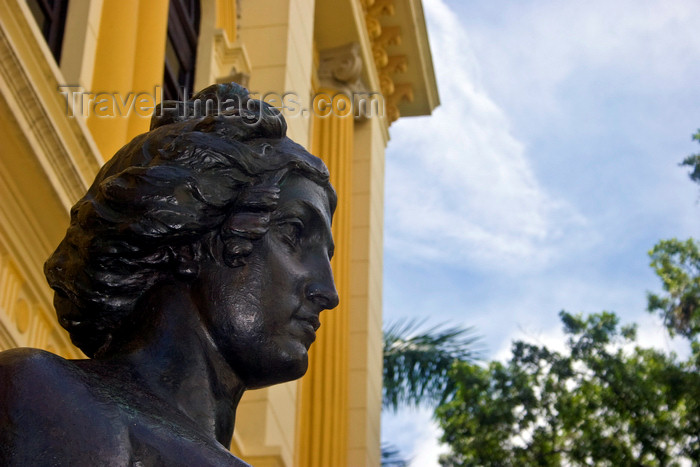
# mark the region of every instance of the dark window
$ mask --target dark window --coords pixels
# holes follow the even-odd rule
[[[193,89],[200,18],[200,0],[170,0],[163,83],[163,99],[183,99],[183,90],[188,96],[192,95]]]
[[[61,52],[68,6],[68,0],[27,0],[28,5],[41,30],[44,37],[57,63],[60,63]]]

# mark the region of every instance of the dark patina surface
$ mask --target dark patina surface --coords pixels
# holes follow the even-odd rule
[[[333,245],[330,226],[336,200],[324,163],[287,138],[284,117],[266,104],[249,98],[246,90],[234,84],[210,86],[185,104],[169,102],[154,116],[150,131],[125,146],[103,167],[86,195],[73,207],[67,234],[45,266],[59,321],[90,359],[70,360],[36,349],[14,349],[0,354],[0,466],[247,466],[227,451],[233,434],[236,407],[244,391],[300,378],[308,368],[308,350],[318,329],[320,311],[337,306],[338,299],[330,267]]]

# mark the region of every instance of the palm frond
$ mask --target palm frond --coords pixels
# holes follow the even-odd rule
[[[407,467],[408,463],[402,456],[398,448],[392,444],[388,443],[381,443],[381,467]]]
[[[454,387],[448,375],[449,370],[455,361],[473,361],[481,356],[481,350],[478,345],[480,338],[474,334],[474,329],[440,324],[419,332],[425,321],[408,320],[391,324],[384,331],[384,340],[383,407],[395,410],[402,404],[412,405],[441,403],[449,399],[454,394]]]

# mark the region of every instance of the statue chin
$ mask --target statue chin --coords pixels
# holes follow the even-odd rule
[[[252,376],[246,380],[246,387],[249,389],[259,389],[295,380],[300,378],[305,375],[308,369],[308,357],[305,352],[303,358],[292,360],[288,360],[286,364],[280,364],[274,369],[270,368],[261,376]]]

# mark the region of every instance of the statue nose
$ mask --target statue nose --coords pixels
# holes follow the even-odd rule
[[[339,305],[339,297],[332,279],[329,284],[326,284],[318,282],[314,282],[308,285],[306,292],[306,295],[309,300],[323,309],[332,309]]]

